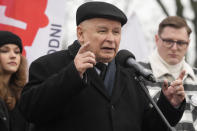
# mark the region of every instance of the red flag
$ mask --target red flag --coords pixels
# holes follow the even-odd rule
[[[47,5],[47,1],[49,0],[0,0],[0,30],[7,30],[12,32],[15,33],[20,36],[23,42],[23,47],[26,46],[31,46],[37,33],[40,27],[41,28],[47,26],[49,22],[48,18],[45,13],[45,12]],[[24,55],[26,54],[24,49]]]

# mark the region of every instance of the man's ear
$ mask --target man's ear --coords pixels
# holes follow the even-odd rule
[[[155,35],[155,39],[156,47],[158,45],[159,39],[160,39],[158,34]]]
[[[78,26],[77,27],[77,37],[80,43],[84,43],[83,29],[80,25]]]

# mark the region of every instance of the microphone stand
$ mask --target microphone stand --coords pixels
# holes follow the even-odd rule
[[[145,93],[148,98],[148,99],[156,110],[164,122],[170,130],[171,131],[176,131],[176,129],[171,127],[171,126],[161,111],[155,102],[150,95],[147,88],[146,87],[144,83],[144,80],[142,76],[140,74],[137,78],[137,76],[134,78],[138,81]]]

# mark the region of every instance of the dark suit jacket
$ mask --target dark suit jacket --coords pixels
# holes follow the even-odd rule
[[[154,109],[149,107],[149,103],[140,87],[139,83],[134,79],[135,75],[133,69],[125,68],[116,63],[117,67],[115,86],[113,90],[111,98],[105,90],[103,82],[99,77],[94,68],[88,69],[86,72],[87,81],[86,82],[81,79],[78,72],[75,67],[73,60],[80,46],[76,41],[70,46],[68,50],[61,51],[39,58],[31,64],[28,84],[25,87],[22,93],[20,104],[20,108],[22,112],[27,119],[35,124],[35,130],[38,131],[143,131],[162,131],[166,130],[166,127]],[[176,110],[167,101],[163,95],[158,102],[159,106],[172,125],[176,124],[182,115],[183,111],[183,106]]]

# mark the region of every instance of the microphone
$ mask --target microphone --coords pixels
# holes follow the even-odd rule
[[[137,62],[136,63],[135,57],[132,53],[127,50],[121,50],[117,53],[116,58],[117,62],[121,63],[119,64],[126,67],[130,67],[134,68],[137,74],[142,76],[149,81],[154,82],[156,82],[156,80],[153,75],[151,71],[145,68]]]
[[[120,50],[117,54],[115,60],[116,58],[116,61],[120,63],[122,66],[134,68],[137,74],[140,76],[138,80],[144,92],[151,103],[156,110],[159,115],[166,125],[170,131],[176,131],[176,129],[171,127],[171,126],[168,121],[163,114],[155,102],[152,98],[147,90],[147,88],[145,86],[144,81],[143,83],[141,77],[145,78],[150,81],[152,82],[156,82],[156,81],[151,71],[147,69],[146,69],[141,65],[135,61],[135,57],[132,53],[127,50]]]

